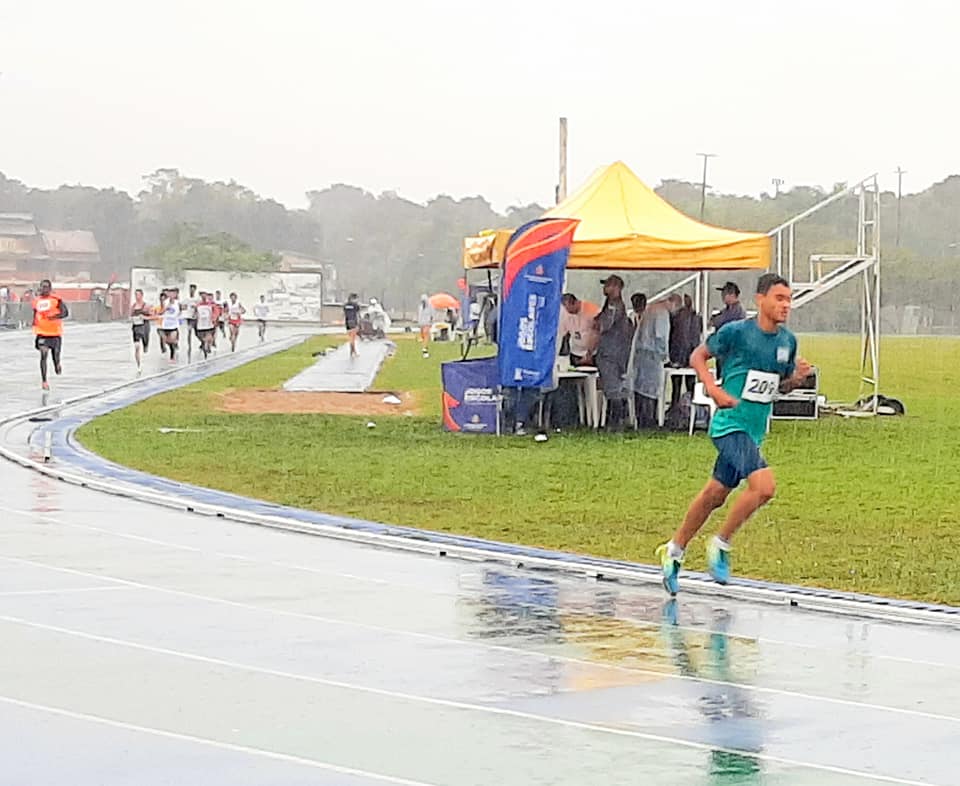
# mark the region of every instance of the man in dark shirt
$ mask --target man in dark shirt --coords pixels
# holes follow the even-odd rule
[[[678,368],[688,368],[691,353],[701,343],[701,319],[699,314],[694,310],[692,298],[688,293],[683,295],[683,308],[671,315],[671,327],[669,345],[670,364]],[[672,379],[672,402],[676,403],[680,395],[683,379],[675,375]],[[691,377],[686,377],[686,390],[692,394],[695,384],[695,379]]]
[[[717,290],[721,292],[725,307],[720,313],[712,317],[709,324],[717,331],[726,324],[746,319],[746,314],[739,301],[740,289],[736,283],[729,281]],[[715,358],[717,378],[722,378],[721,361]]]
[[[721,292],[725,307],[720,313],[711,318],[710,322],[710,326],[718,330],[724,325],[736,321],[746,319],[746,314],[739,300],[740,292],[738,285],[729,281],[717,290]]]
[[[624,376],[627,370],[634,327],[628,316],[622,293],[624,282],[620,276],[613,274],[602,280],[605,301],[595,320],[600,337],[596,357],[596,365],[599,371],[600,385],[608,406],[606,425],[608,431],[622,431],[627,408]]]

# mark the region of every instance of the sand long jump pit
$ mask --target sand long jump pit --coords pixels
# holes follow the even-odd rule
[[[273,389],[228,389],[216,394],[218,411],[233,414],[314,414],[368,416],[412,416],[420,413],[415,395],[409,392],[392,393],[388,391],[359,393],[329,392],[291,392]],[[400,403],[387,403],[391,400],[399,400]]]

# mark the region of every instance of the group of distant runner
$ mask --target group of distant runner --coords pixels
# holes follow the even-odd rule
[[[224,338],[229,337],[231,351],[235,351],[246,309],[234,291],[224,301],[220,289],[214,292],[198,291],[197,285],[191,283],[187,296],[181,298],[178,288],[167,288],[161,291],[158,304],[150,304],[145,300],[143,289],[136,289],[129,313],[138,375],[142,373],[143,357],[150,347],[151,326],[155,324],[162,352],[169,353],[170,364],[176,364],[181,342],[181,329],[185,324],[188,363],[192,358],[194,338],[205,359],[217,347],[217,332]],[[52,292],[51,281],[43,280],[33,304],[35,345],[40,354],[41,385],[44,391],[49,390],[48,365],[52,358],[54,374],[62,374],[61,356],[63,336],[63,320],[70,315],[65,301]],[[269,307],[263,294],[252,309],[258,325],[258,335],[261,342],[265,340]]]
[[[150,323],[155,321],[163,351],[168,352],[171,363],[176,363],[181,341],[181,324],[186,324],[187,360],[192,359],[194,338],[205,359],[217,348],[217,334],[224,338],[229,337],[231,351],[235,351],[240,331],[247,309],[240,301],[236,292],[231,292],[225,301],[221,291],[198,291],[197,285],[191,284],[185,297],[181,298],[179,288],[166,288],[161,291],[158,305],[149,305],[144,299],[144,290],[136,289],[130,312],[135,353],[138,370],[142,369],[142,355],[148,351],[150,336]],[[269,307],[263,294],[253,308],[258,327],[258,336],[261,343],[265,340]]]

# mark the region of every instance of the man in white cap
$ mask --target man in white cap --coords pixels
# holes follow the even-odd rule
[[[386,312],[381,304],[374,298],[370,298],[368,312],[372,327],[376,336],[380,338],[384,337],[389,324],[389,321]]]

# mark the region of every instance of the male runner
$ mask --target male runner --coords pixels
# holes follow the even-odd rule
[[[158,340],[161,344],[161,353],[163,350],[162,346],[164,337],[161,325],[161,317],[165,309],[168,298],[168,290],[165,288],[160,290],[158,305],[153,308],[153,318],[156,322],[156,326],[158,335]]]
[[[134,345],[138,376],[142,375],[142,354],[147,353],[150,337],[150,327],[148,321],[153,310],[144,300],[144,294],[142,289],[136,289],[135,294],[135,299],[131,307],[132,336]]]
[[[201,350],[205,358],[208,357],[215,341],[215,337],[219,315],[219,308],[209,292],[201,292],[201,302],[197,306],[197,334]]]
[[[62,322],[69,314],[68,308],[63,300],[52,293],[51,280],[45,279],[40,284],[39,295],[33,302],[33,327],[35,335],[35,347],[40,353],[40,368],[43,391],[49,390],[47,366],[48,353],[52,354],[54,370],[57,375],[62,374],[61,357],[63,327]]]
[[[243,316],[246,312],[245,308],[238,300],[238,296],[236,292],[231,292],[229,301],[226,308],[230,327],[230,335],[231,351],[235,352],[238,337]]]
[[[352,358],[358,355],[356,344],[359,326],[360,312],[360,305],[357,293],[351,293],[343,307],[345,326],[349,337],[350,349],[350,357]]]
[[[718,408],[710,424],[710,434],[718,452],[712,478],[691,504],[682,523],[670,541],[656,549],[662,565],[664,587],[673,596],[678,590],[678,577],[686,547],[714,510],[722,506],[730,494],[745,479],[748,486],[735,500],[718,535],[711,540],[707,547],[708,568],[715,581],[726,585],[730,576],[730,542],[735,533],[754,512],[773,498],[775,491],[775,478],[760,452],[776,393],[797,387],[809,374],[812,368],[804,359],[796,357],[797,343],[795,336],[784,326],[790,313],[792,296],[789,282],[774,274],[764,274],[758,281],[756,299],[758,310],[757,318],[729,323],[723,326],[692,353],[689,362]],[[710,357],[716,357],[723,365],[724,375],[721,386],[706,367]]]
[[[218,327],[221,335],[225,337],[226,333],[225,329],[226,325],[226,315],[228,307],[228,303],[222,299],[222,295],[221,290],[215,290],[214,300],[220,310],[218,316]],[[214,345],[216,345],[216,337],[214,340]]]
[[[265,296],[260,294],[259,302],[255,303],[254,308],[254,315],[258,324],[258,334],[260,342],[264,342],[266,329],[267,326],[266,321],[269,315],[269,307],[265,301]]]
[[[163,343],[169,350],[171,364],[175,364],[179,340],[179,332],[181,313],[181,306],[178,298],[179,292],[175,288],[167,291],[167,297],[160,315],[160,331]]]
[[[197,284],[190,284],[187,297],[183,301],[183,308],[187,326],[187,338],[188,352],[187,359],[189,363],[192,355],[192,348],[193,338],[196,331],[196,307],[200,299],[197,294]]]

